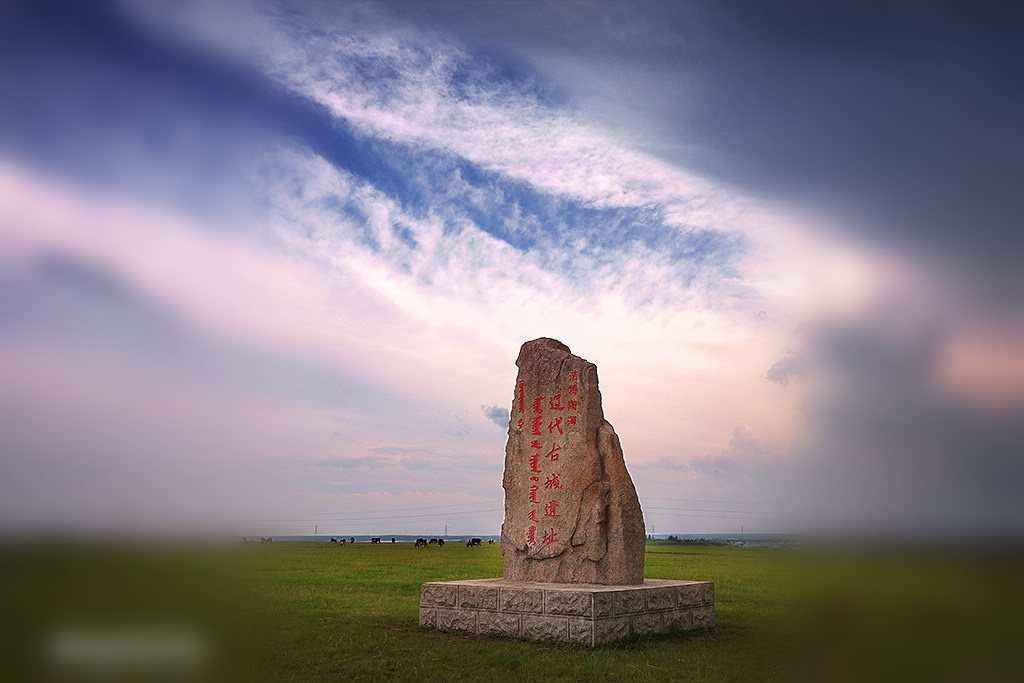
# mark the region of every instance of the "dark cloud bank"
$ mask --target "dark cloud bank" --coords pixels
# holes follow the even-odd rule
[[[807,330],[803,348],[776,364],[767,375],[785,392],[804,382],[810,386],[804,410],[811,429],[807,447],[778,473],[763,471],[762,484],[775,484],[799,503],[790,508],[803,525],[870,532],[928,535],[943,532],[1024,532],[1024,512],[1019,504],[1019,488],[1024,479],[1024,405],[1009,402],[984,404],[969,399],[942,381],[942,356],[949,338],[938,328],[912,325],[896,331],[890,315],[875,310],[852,319],[818,324]]]

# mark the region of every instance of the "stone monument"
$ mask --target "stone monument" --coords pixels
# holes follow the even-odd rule
[[[618,437],[603,414],[596,365],[572,354],[569,348],[555,339],[542,338],[524,343],[517,360],[518,371],[510,417],[504,469],[505,513],[501,537],[504,566],[504,578],[425,583],[421,590],[420,625],[446,630],[572,642],[594,647],[631,636],[714,625],[714,586],[709,582],[644,579],[645,527],[635,488],[627,471]]]

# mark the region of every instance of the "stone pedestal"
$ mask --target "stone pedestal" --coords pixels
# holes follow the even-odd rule
[[[575,643],[591,647],[607,644],[630,637],[713,626],[715,620],[713,583],[707,582],[648,579],[641,585],[615,586],[592,584],[542,583],[509,581],[503,578],[424,583],[421,588],[420,625],[446,631],[525,638],[531,640]]]

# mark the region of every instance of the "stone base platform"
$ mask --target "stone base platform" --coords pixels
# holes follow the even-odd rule
[[[419,617],[420,626],[472,634],[517,637],[540,641],[569,642],[592,647],[611,643],[628,637],[710,627],[715,622],[713,582],[648,579],[642,585],[628,586],[517,582],[500,579],[480,579],[429,583],[422,584]]]

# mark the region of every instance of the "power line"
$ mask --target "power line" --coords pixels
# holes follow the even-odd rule
[[[465,504],[437,506],[423,505],[405,508],[397,508],[389,510],[368,510],[367,513],[390,513],[395,512],[418,511],[425,509],[431,509],[441,512],[450,510],[453,514],[457,514],[461,510],[472,503]],[[315,517],[351,514],[352,511],[342,511],[338,512],[313,513]]]
[[[369,515],[346,517],[339,517],[327,519],[319,518],[266,519],[256,521],[260,523],[285,523],[319,521],[344,522],[376,521],[381,520],[404,519],[435,517],[443,517],[455,514],[478,514],[501,511],[499,507],[487,509],[467,510],[459,513],[445,512],[438,512],[418,514],[395,515],[391,514],[377,515],[375,516]]]
[[[720,504],[747,507],[762,507],[768,505],[772,505],[772,501],[750,501],[735,499],[703,498],[679,498],[653,497],[643,496],[642,501],[646,501],[663,502],[679,504]]]
[[[421,512],[402,514],[396,514],[405,510],[422,510],[422,507],[402,508],[391,511],[375,510],[360,514],[355,511],[327,513],[318,513],[311,517],[301,518],[269,519],[255,520],[260,523],[334,522],[354,522],[400,520],[490,513],[502,511],[504,508],[479,508],[471,509],[460,506],[442,506],[431,512]],[[670,512],[685,516],[706,516],[710,515],[731,516],[737,515],[746,516],[768,514],[761,510],[716,509],[685,507],[643,506],[646,511]]]
[[[692,513],[713,513],[717,514],[721,513],[728,514],[750,515],[767,514],[761,511],[739,510],[723,510],[713,509],[691,508],[648,507],[645,510],[666,511]]]

